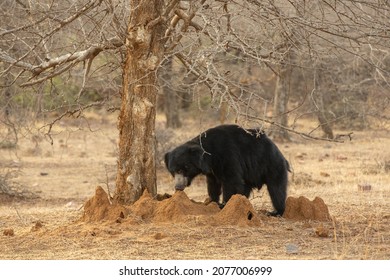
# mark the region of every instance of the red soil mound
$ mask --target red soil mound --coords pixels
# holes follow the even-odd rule
[[[203,224],[220,225],[226,225],[253,226],[260,225],[260,221],[253,207],[249,201],[245,196],[239,195],[233,196],[221,211],[216,203],[212,203],[206,204],[190,200],[184,191],[177,191],[171,197],[167,196],[164,200],[154,200],[146,190],[140,198],[140,199],[130,206],[124,206],[111,203],[106,192],[101,187],[97,187],[95,195],[84,204],[84,214],[82,220],[88,222],[107,220],[122,222],[122,220],[129,220],[129,222],[139,221],[159,223],[162,222],[185,222],[195,220],[199,223]]]
[[[219,212],[219,207],[214,203],[207,205],[191,201],[183,191],[176,191],[173,196],[160,201],[154,200],[146,190],[141,198],[130,207],[131,212],[147,221],[158,222],[183,222],[195,216],[212,215]]]
[[[261,225],[260,219],[257,214],[249,200],[245,196],[241,195],[233,195],[222,210],[215,215],[214,216],[211,223],[215,225],[228,225],[251,226],[257,226]]]
[[[321,198],[317,197],[311,202],[307,197],[302,196],[298,198],[288,197],[286,203],[286,209],[284,213],[283,217],[287,219],[298,220],[311,220],[326,221],[330,220],[330,216],[327,205],[325,203]]]
[[[119,218],[123,218],[128,215],[128,210],[124,206],[116,204],[112,204],[109,199],[107,194],[102,187],[98,186],[95,191],[95,195],[85,203],[84,208],[84,214],[82,220],[86,222],[91,222],[105,220],[116,220]]]
[[[104,220],[109,220],[119,222],[126,221],[130,223],[149,222],[157,223],[166,222],[182,222],[195,221],[201,224],[217,226],[222,225],[257,226],[262,225],[259,216],[248,199],[244,196],[240,195],[233,195],[221,211],[216,203],[209,203],[208,205],[190,200],[183,190],[175,192],[171,197],[167,196],[162,200],[158,200],[151,197],[146,190],[137,202],[130,206],[127,206],[111,203],[107,194],[101,187],[97,187],[95,195],[84,204],[84,214],[82,220],[86,222],[92,222]],[[321,198],[317,197],[312,201],[302,196],[298,198],[288,197],[286,204],[286,210],[284,214],[284,218],[295,220],[311,220],[328,221],[330,217],[327,206]]]

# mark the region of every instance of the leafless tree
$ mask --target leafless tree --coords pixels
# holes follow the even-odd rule
[[[163,102],[163,110],[165,114],[166,118],[166,128],[178,128],[182,126],[179,114],[181,105],[180,98],[180,93],[175,85],[175,73],[173,67],[173,60],[168,58],[162,67],[160,78],[160,86],[162,90]]]
[[[272,126],[307,137],[318,137],[311,132],[296,131],[295,124],[307,111],[327,118],[320,118],[322,128],[343,117],[336,113],[324,111],[332,110],[328,95],[339,96],[346,108],[352,99],[351,93],[362,91],[370,94],[365,104],[380,92],[384,105],[389,103],[389,84],[390,8],[387,0],[356,1],[300,0],[196,0],[192,1],[176,0],[72,0],[14,1],[6,0],[1,2],[0,59],[2,65],[0,74],[5,95],[5,105],[19,92],[28,93],[37,97],[40,113],[64,108],[58,118],[81,115],[84,109],[105,104],[110,109],[113,98],[120,98],[119,131],[119,152],[115,199],[122,203],[132,203],[147,188],[151,194],[156,194],[155,156],[155,130],[156,98],[159,87],[158,71],[170,58],[180,62],[183,68],[181,81],[187,81],[194,93],[207,91],[211,106],[224,110],[242,124],[253,123],[261,127]],[[82,101],[92,84],[115,89],[104,94],[95,102]],[[62,101],[48,107],[43,101],[47,97]],[[270,76],[275,81],[271,92],[265,83]],[[50,122],[45,131],[49,136],[54,122]],[[374,113],[370,107],[364,111]]]

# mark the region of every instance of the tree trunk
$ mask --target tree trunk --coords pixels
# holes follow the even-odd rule
[[[163,57],[164,49],[163,43],[164,29],[159,17],[162,13],[164,1],[158,0],[133,0],[129,2],[131,8],[126,43],[126,58],[123,68],[123,83],[121,107],[118,123],[119,135],[119,155],[114,200],[122,204],[131,204],[140,197],[146,188],[152,196],[156,195],[156,174],[155,127],[156,101],[158,90],[158,81],[156,75],[156,70]]]
[[[321,128],[323,132],[323,137],[329,139],[334,139],[334,136],[332,128],[328,120],[327,119],[325,114],[323,110],[319,110],[317,113],[317,117]],[[321,102],[323,102],[322,97],[321,95]],[[322,94],[321,92],[320,94]],[[317,101],[318,103],[318,100]]]
[[[173,62],[171,57],[165,64],[164,62],[164,68],[162,77],[165,82],[163,89],[164,97],[164,110],[166,118],[166,128],[177,128],[181,127],[181,123],[179,113],[180,105],[178,101],[178,94],[174,87],[172,83],[172,75],[174,75],[173,70]]]
[[[169,88],[164,88],[165,102],[165,106],[166,124],[166,128],[180,128],[182,124],[181,123],[179,115],[179,108],[178,99],[177,95],[175,91]]]
[[[4,108],[4,114],[5,118],[7,121],[7,123],[9,119],[11,114],[11,99],[12,95],[11,90],[11,82],[12,84],[11,73],[9,72],[5,72],[4,77],[4,85],[3,90],[5,99],[4,102],[5,103]],[[9,66],[5,63],[3,63],[3,66],[4,70]]]
[[[273,115],[273,120],[278,124],[284,127],[287,127],[288,123],[287,113],[289,96],[289,88],[290,72],[291,66],[282,65],[280,70],[276,79],[274,98]],[[275,127],[272,131],[271,136],[276,140],[282,141],[289,140],[289,136],[286,130],[280,127]]]
[[[324,91],[323,87],[327,85],[324,78],[326,75],[326,73],[321,73],[320,69],[324,67],[320,65],[316,69],[314,73],[314,83],[315,93],[313,94],[313,98],[314,106],[317,111],[317,117],[321,128],[323,132],[323,138],[334,139],[333,129],[327,117],[326,110],[327,106],[324,100]]]

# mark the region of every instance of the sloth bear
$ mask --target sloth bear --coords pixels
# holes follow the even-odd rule
[[[165,154],[164,160],[167,168],[174,178],[176,190],[184,190],[198,174],[204,174],[207,179],[207,189],[210,200],[218,203],[222,208],[233,194],[239,194],[249,196],[253,188],[259,188],[266,184],[275,210],[268,214],[276,217],[284,214],[287,191],[288,171],[290,171],[289,163],[277,147],[261,130],[253,129],[245,129],[237,125],[222,125],[207,130],[196,137]],[[221,192],[223,196],[223,202],[219,203]]]

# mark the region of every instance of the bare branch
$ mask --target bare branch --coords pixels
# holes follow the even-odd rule
[[[191,13],[188,15],[183,11],[180,9],[176,9],[175,12],[176,16],[183,20],[185,22],[184,23],[181,28],[181,32],[174,38],[172,44],[168,47],[166,51],[169,52],[175,48],[183,37],[183,35],[191,24],[192,19],[194,18],[197,12],[202,6],[205,2],[207,0],[201,0],[199,5],[198,7],[194,7],[191,2],[190,11]],[[174,18],[173,22],[171,22],[171,26],[176,26],[178,20]],[[169,35],[170,33],[171,32],[167,31],[166,35]]]
[[[22,68],[29,71],[33,71],[34,66],[28,63],[18,60],[15,59],[10,56],[4,51],[1,48],[0,50],[0,61]]]
[[[38,129],[42,130],[48,127],[48,129],[45,133],[46,136],[49,137],[52,146],[54,142],[52,138],[51,133],[53,126],[60,120],[67,116],[70,117],[75,116],[73,117],[79,118],[84,110],[85,110],[89,108],[100,106],[104,104],[107,100],[103,100],[84,105],[72,110],[68,110],[57,117],[48,124],[45,125]]]
[[[338,138],[337,136],[333,139],[327,138],[314,136],[309,133],[301,132],[282,125],[278,123],[277,122],[251,115],[246,114],[245,117],[255,120],[256,120],[275,126],[283,129],[289,132],[300,136],[306,139],[318,140],[330,142],[344,143],[345,142],[341,139],[344,138],[342,137],[349,136],[349,140],[352,140],[351,136],[354,132],[351,132],[347,134],[340,134]]]
[[[71,67],[76,63],[84,61],[90,61],[89,66],[92,61],[101,51],[111,49],[115,49],[121,47],[124,43],[114,38],[109,40],[111,44],[109,45],[99,45],[93,46],[85,50],[76,52],[72,54],[68,54],[55,58],[51,59],[40,64],[36,66],[21,64],[19,62],[15,63],[15,66],[19,66],[33,73],[33,78],[39,75],[43,72],[49,69],[54,68],[58,66],[72,62],[72,64],[69,64],[64,68],[58,70],[45,77],[21,84],[22,87],[30,86],[41,82],[47,79],[55,76],[62,73],[67,70]],[[0,59],[2,58],[0,55]]]

